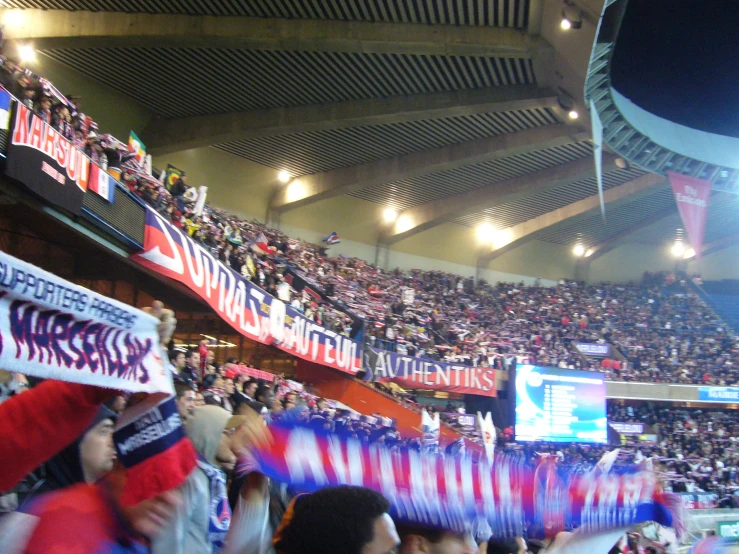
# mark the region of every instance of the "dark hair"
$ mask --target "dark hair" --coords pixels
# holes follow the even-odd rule
[[[225,363],[238,364],[238,359],[235,357],[229,357]]]
[[[396,523],[397,530],[402,542],[405,542],[406,538],[411,535],[417,535],[426,539],[431,543],[435,544],[441,541],[447,532],[444,529],[428,527],[420,525]]]
[[[175,348],[168,351],[168,357],[170,361],[174,361],[177,357],[180,354],[184,354],[183,350],[177,349]]]
[[[271,389],[269,386],[262,384],[257,386],[257,388],[254,395],[254,399],[257,400],[261,397],[268,393]]]
[[[206,390],[212,387],[215,383],[216,379],[220,377],[220,375],[215,373],[204,375],[200,389],[202,391]]]
[[[275,548],[281,554],[360,554],[364,546],[374,539],[374,521],[389,510],[390,504],[381,494],[363,487],[342,486],[326,488],[311,494],[297,497],[290,506],[275,536]]]
[[[505,540],[495,539],[491,538],[488,542],[487,549],[488,554],[516,554],[519,549],[517,545],[514,540]]]
[[[174,387],[177,399],[179,400],[185,393],[189,392],[193,392],[193,387],[186,383],[179,381],[174,381]]]
[[[191,359],[194,353],[195,354],[197,351],[198,353],[200,352],[194,349],[188,349],[185,354],[186,359]]]

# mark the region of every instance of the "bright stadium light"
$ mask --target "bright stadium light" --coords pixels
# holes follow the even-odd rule
[[[585,253],[585,248],[581,243],[580,245],[579,243],[574,246],[573,250],[573,254],[577,257],[582,257]]]
[[[674,257],[679,258],[683,256],[685,252],[685,246],[683,242],[681,241],[676,241],[673,245],[671,249],[671,252]]]
[[[20,58],[22,62],[34,62],[36,59],[36,53],[32,45],[28,44],[18,46],[18,53]]]
[[[686,247],[683,257],[683,259],[687,260],[692,258],[696,256],[696,252],[695,251],[692,247],[688,247],[687,249]]]
[[[571,29],[576,30],[582,27],[584,13],[570,0],[564,0],[564,5],[561,12],[561,18],[560,25],[561,29],[567,31]]]
[[[289,172],[285,170],[281,170],[278,174],[278,180],[283,183],[287,183],[291,180],[291,176]]]
[[[577,119],[579,117],[579,113],[574,109],[573,109],[568,112],[568,117],[573,120]]]
[[[477,239],[480,244],[488,244],[492,241],[493,237],[494,230],[493,226],[489,223],[486,222],[479,225],[476,231]]]
[[[383,210],[382,216],[385,223],[390,224],[396,221],[398,215],[398,211],[390,207],[388,207]]]

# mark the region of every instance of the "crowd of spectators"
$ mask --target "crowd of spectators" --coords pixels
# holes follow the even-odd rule
[[[400,354],[486,367],[509,367],[515,362],[604,371],[609,379],[660,382],[735,384],[739,349],[731,332],[683,279],[671,274],[647,274],[641,283],[589,285],[565,280],[554,286],[488,283],[437,271],[387,271],[359,259],[328,256],[327,247],[291,238],[256,221],[246,221],[209,206],[197,206],[196,197],[184,174],[168,187],[135,160],[136,154],[111,135],[100,134],[94,121],[80,111],[79,100],[61,95],[49,82],[19,67],[14,59],[4,58],[0,72],[0,84],[102,167],[116,174],[129,189],[238,273],[324,327],[347,336],[358,336],[357,320],[364,321],[364,337],[371,346],[392,349]],[[174,347],[168,352],[175,382],[177,408],[197,452],[208,467],[233,477],[239,461],[236,436],[245,426],[258,435],[255,417],[268,424],[284,420],[370,443],[381,442],[392,447],[423,449],[421,437],[402,437],[393,421],[379,413],[364,415],[313,394],[308,385],[276,376],[261,378],[253,370],[233,359],[218,367],[207,349],[182,351]],[[619,454],[624,462],[651,463],[673,491],[712,491],[727,499],[739,489],[737,439],[739,420],[732,411],[637,407],[609,403],[609,419],[640,422],[653,428],[658,438],[654,444],[627,443]],[[17,490],[27,498],[82,483],[97,484],[115,467],[111,436],[115,418],[125,409],[128,398],[115,395],[100,408],[82,435],[29,476]],[[588,472],[611,446],[516,444],[507,430],[501,434],[498,450],[532,459],[548,455]],[[150,542],[154,552],[194,551],[196,514],[178,515],[180,528]],[[243,518],[250,497],[244,490],[267,489],[266,480],[245,484],[235,478],[229,481],[231,508]],[[608,342],[622,355],[602,360],[584,357],[574,344]],[[276,534],[278,547],[287,554],[300,552],[298,524],[300,510],[294,511],[291,534]],[[356,490],[346,506],[356,519],[358,507],[377,503],[377,512],[369,515],[371,523],[387,513],[388,507],[377,494],[358,505]],[[24,377],[0,375],[0,395],[18,396],[30,387]],[[388,553],[410,536],[425,540],[426,531],[416,530],[389,537]],[[293,289],[288,278],[288,270],[305,280],[318,295]],[[269,490],[269,505],[286,503],[289,493]],[[465,537],[456,537],[465,552],[475,552],[477,545]],[[328,504],[339,512],[343,493],[335,491]],[[301,504],[303,510],[315,500],[315,510],[322,509],[320,492]],[[437,543],[446,532],[437,530],[430,542]],[[119,519],[130,517],[128,512],[115,513]]]
[[[508,367],[513,362],[605,371],[609,380],[725,384],[736,383],[739,347],[731,331],[685,281],[668,273],[646,274],[641,283],[587,285],[565,280],[554,286],[528,286],[505,283],[492,284],[438,271],[387,271],[357,258],[331,257],[326,246],[295,239],[258,222],[240,219],[216,208],[196,204],[197,195],[184,172],[171,184],[151,176],[151,168],[142,167],[128,147],[108,134],[100,134],[94,121],[78,110],[79,98],[62,96],[48,81],[18,66],[16,60],[6,57],[0,70],[0,83],[89,155],[96,162],[117,175],[136,194],[234,270],[323,327],[347,336],[364,337],[371,346],[393,350],[399,354],[480,366]],[[584,357],[573,344],[606,342],[615,347],[614,355],[603,360]],[[289,271],[301,277],[309,286],[296,291]]]

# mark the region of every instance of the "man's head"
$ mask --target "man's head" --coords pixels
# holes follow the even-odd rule
[[[474,554],[478,553],[478,548],[470,532],[459,533],[441,529],[410,525],[401,525],[398,529],[402,542],[400,550],[400,554]]]
[[[274,403],[274,394],[272,390],[269,386],[264,385],[260,385],[256,390],[254,398],[256,401],[260,402],[265,405],[268,409],[272,410]]]
[[[253,399],[258,386],[257,382],[252,380],[244,383],[243,388],[243,392],[249,397]]]
[[[235,390],[234,382],[233,379],[229,378],[225,378],[224,380],[223,378],[224,388],[224,394],[228,396],[234,394]]]
[[[200,353],[196,350],[188,350],[185,357],[187,366],[194,368],[198,368],[200,365]]]
[[[195,393],[189,385],[179,382],[175,382],[174,384],[176,395],[176,402],[181,420],[186,423],[193,413],[196,403]]]
[[[277,554],[392,554],[400,542],[393,522],[388,513],[389,503],[382,495],[369,489],[358,487],[341,486],[323,489],[314,493],[296,497],[291,504],[275,536],[274,542]]]
[[[176,348],[169,351],[169,359],[172,364],[178,372],[184,368],[186,364],[185,359],[185,352]]]
[[[114,422],[112,418],[104,418],[89,429],[84,435],[79,445],[80,461],[86,483],[93,483],[112,470],[116,455],[113,440],[113,434]]]

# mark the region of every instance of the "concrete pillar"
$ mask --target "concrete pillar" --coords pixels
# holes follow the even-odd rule
[[[589,273],[591,261],[589,258],[582,258],[576,262],[574,276],[575,281],[580,281],[589,282]]]
[[[387,244],[378,242],[376,248],[375,265],[380,268],[384,270],[388,270],[389,262],[389,247]]]

